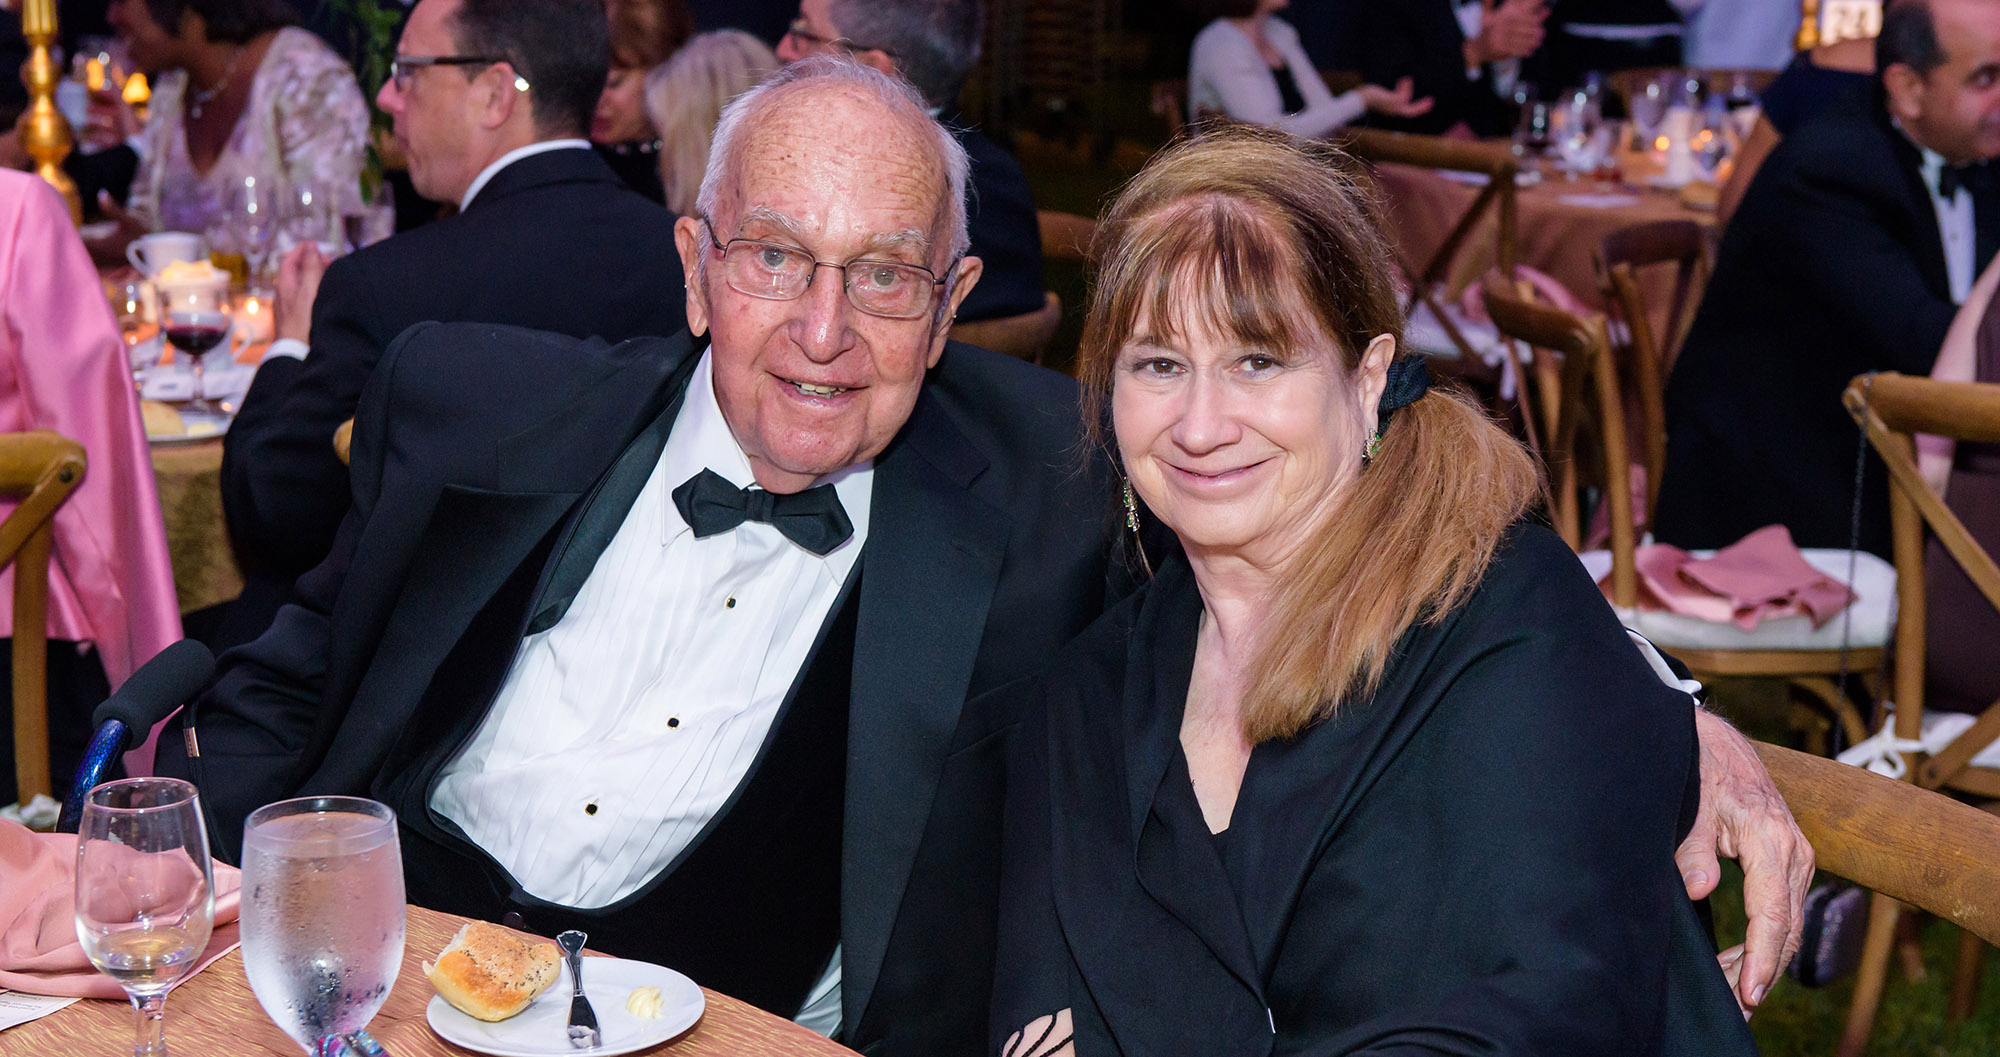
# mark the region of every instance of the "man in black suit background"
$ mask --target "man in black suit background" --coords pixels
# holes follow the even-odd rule
[[[866,65],[907,80],[923,94],[932,113],[952,130],[971,158],[970,252],[984,262],[981,281],[959,309],[958,320],[968,322],[1008,317],[1042,309],[1045,295],[1041,240],[1034,201],[1021,165],[1005,149],[968,125],[954,112],[963,86],[980,55],[985,21],[981,0],[799,0],[798,15],[776,51],[787,62],[818,54],[845,54]]]
[[[1668,455],[1655,526],[1659,539],[1687,547],[1720,547],[1768,523],[1784,523],[1801,547],[1847,547],[1850,541],[1858,434],[1839,397],[1851,377],[1875,369],[1927,375],[1957,307],[2000,242],[2000,194],[1987,179],[1985,161],[2000,155],[2000,4],[1989,0],[1903,0],[1888,9],[1877,44],[1879,79],[1838,102],[1787,138],[1760,169],[1724,236],[1718,263],[1667,388]],[[1886,556],[1889,546],[1885,470],[1871,460],[1861,495],[1860,546]]]
[[[670,250],[673,215],[625,189],[584,140],[605,75],[608,51],[602,0],[421,0],[404,28],[394,72],[376,100],[391,115],[416,188],[428,199],[458,205],[460,214],[388,239],[321,268],[316,248],[304,247],[284,263],[276,306],[277,337],[226,438],[222,482],[231,536],[251,581],[221,637],[231,644],[261,633],[294,580],[326,557],[348,503],[348,474],[331,447],[334,430],[351,416],[377,359],[397,333],[423,320],[505,323],[610,340],[674,333],[683,327],[680,262]]]
[[[1415,118],[1370,118],[1370,125],[1435,135],[1461,129],[1480,135],[1506,134],[1516,117],[1494,82],[1542,45],[1548,0],[1399,0],[1395,3],[1363,0],[1350,15],[1353,33],[1338,45],[1336,67],[1358,71],[1368,84],[1395,84],[1404,76],[1414,80],[1413,96],[1436,100],[1430,112]]]

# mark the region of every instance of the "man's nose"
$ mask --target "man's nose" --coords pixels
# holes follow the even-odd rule
[[[397,89],[393,77],[384,80],[376,96],[376,104],[382,111],[393,114],[400,111],[402,99],[402,94]]]
[[[830,264],[817,264],[812,281],[798,300],[804,315],[805,333],[800,343],[810,358],[818,362],[828,362],[838,355],[846,345],[853,309],[847,298],[844,269]]]

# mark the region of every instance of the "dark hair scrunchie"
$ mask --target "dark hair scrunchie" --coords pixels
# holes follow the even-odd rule
[[[1432,381],[1423,355],[1416,355],[1394,361],[1388,368],[1384,390],[1378,402],[1377,432],[1385,428],[1394,411],[1413,403],[1427,392]]]

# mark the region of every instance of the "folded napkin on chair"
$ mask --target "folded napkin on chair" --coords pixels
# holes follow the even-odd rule
[[[1806,615],[1817,630],[1859,597],[1844,584],[1813,567],[1794,544],[1785,525],[1769,525],[1706,557],[1698,557],[1671,545],[1654,543],[1636,548],[1635,562],[1640,583],[1639,606],[1721,623],[1726,622],[1751,630],[1763,619]]]
[[[74,918],[74,878],[77,837],[73,834],[39,834],[9,822],[0,822],[0,988],[43,995],[122,999],[126,996],[118,984],[92,967],[78,941]],[[240,871],[217,861],[212,867],[216,892],[214,932],[198,963],[196,972],[237,945]]]

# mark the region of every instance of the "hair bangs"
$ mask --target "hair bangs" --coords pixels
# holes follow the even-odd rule
[[[1143,303],[1136,296],[1120,331],[1130,334],[1141,318],[1156,336],[1180,341],[1197,329],[1232,338],[1245,346],[1287,352],[1317,343],[1319,327],[1305,306],[1307,283],[1286,240],[1273,224],[1240,201],[1211,197],[1184,202],[1152,214],[1135,224],[1133,263],[1142,272],[1129,288],[1144,291]]]

